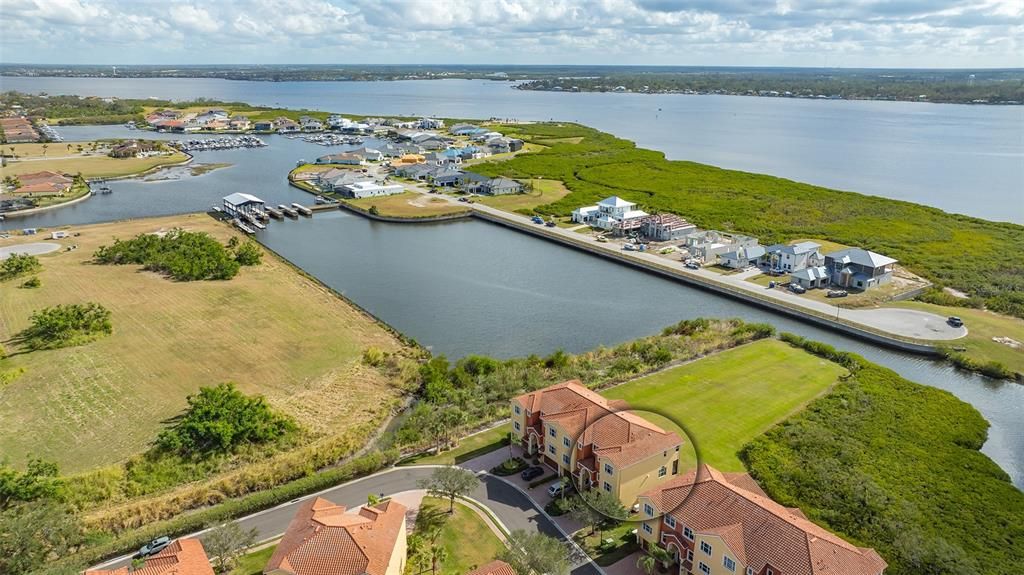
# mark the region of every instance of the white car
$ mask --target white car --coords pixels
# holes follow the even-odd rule
[[[550,484],[547,490],[549,496],[554,497],[559,497],[564,491],[565,487],[560,481]]]

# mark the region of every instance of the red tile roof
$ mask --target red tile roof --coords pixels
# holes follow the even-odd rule
[[[759,488],[757,492],[744,488],[753,480],[744,474],[724,474],[709,466],[704,465],[641,495],[650,498],[660,511],[667,513],[699,534],[712,534],[721,537],[743,563],[759,573],[767,564],[787,575],[877,575],[885,570],[886,563],[873,549],[857,547],[810,521],[798,510],[789,509],[768,498]]]
[[[495,560],[468,572],[466,575],[517,575],[511,566],[506,562],[499,560]]]
[[[393,501],[387,501],[372,507],[363,507],[356,513],[346,513],[346,508],[319,497],[306,501],[300,507],[267,565],[264,572],[275,570],[296,575],[384,575],[399,536],[405,529],[405,506]]]
[[[215,575],[209,562],[201,542],[193,537],[174,541],[159,553],[148,558],[142,568],[131,571],[131,575]],[[127,575],[129,571],[128,567],[123,567],[113,570],[87,570],[84,575]]]
[[[610,400],[587,388],[579,380],[571,380],[519,396],[515,400],[528,411],[534,412],[539,411],[544,422],[557,422],[567,434],[586,445],[594,444],[596,456],[610,459],[617,467],[626,467],[642,460],[656,452],[672,449],[683,442],[678,434],[667,431],[629,411],[629,404],[621,400]]]

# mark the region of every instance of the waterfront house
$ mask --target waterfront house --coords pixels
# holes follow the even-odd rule
[[[379,183],[369,180],[363,180],[341,186],[339,191],[346,197],[356,199],[370,197],[387,196],[404,192],[404,187],[399,184],[389,184]]]
[[[830,276],[825,266],[809,266],[790,274],[790,282],[807,289],[824,288],[828,286],[830,281]]]
[[[275,122],[271,120],[260,120],[253,123],[252,126],[255,131],[266,132],[273,132],[276,128]]]
[[[315,160],[315,163],[321,165],[327,164],[348,165],[360,165],[364,163],[364,159],[362,156],[352,153],[338,153],[336,154],[330,154],[319,157]]]
[[[487,195],[498,195],[517,194],[523,192],[523,186],[519,182],[507,178],[499,177],[479,181],[475,181],[467,186],[466,192]]]
[[[718,262],[721,266],[732,269],[742,269],[755,264],[766,254],[766,247],[757,244],[749,246],[740,246],[736,249],[718,255]]]
[[[696,230],[696,226],[682,218],[674,214],[666,214],[662,213],[646,217],[641,221],[640,232],[644,237],[654,241],[675,241]]]
[[[617,235],[622,235],[639,230],[644,219],[650,215],[645,212],[636,208],[636,204],[625,200],[617,196],[612,196],[602,200],[595,206],[584,206],[573,211],[572,218],[574,222],[588,224],[603,230],[610,231]]]
[[[451,168],[441,168],[428,176],[428,180],[434,185],[444,187],[453,187],[462,185],[466,180],[465,173],[459,170]]]
[[[578,380],[571,380],[518,396],[511,401],[512,433],[528,454],[536,454],[550,468],[560,476],[572,478],[579,489],[600,489],[615,496],[625,507],[631,507],[640,493],[655,488],[678,474],[678,457],[682,439],[678,434],[666,431],[654,424],[628,411],[628,404],[621,400],[609,400],[582,385]]]
[[[778,273],[789,273],[801,270],[808,267],[814,267],[823,265],[823,258],[820,251],[820,245],[814,242],[806,241],[791,245],[781,244],[775,244],[766,248],[766,252],[761,258],[760,263]]]
[[[670,572],[697,575],[881,575],[888,564],[872,549],[858,547],[810,521],[798,508],[786,508],[771,499],[747,473],[722,473],[706,464],[640,494],[638,500],[642,522],[637,532],[641,548],[660,547],[667,551],[675,565]]]
[[[190,537],[173,541],[158,553],[146,558],[143,566],[135,569],[125,566],[114,569],[100,569],[86,570],[84,575],[215,575],[209,560],[200,539]]]
[[[231,117],[229,121],[229,127],[231,130],[244,131],[250,129],[251,125],[249,118],[243,115],[237,115]]]
[[[299,120],[300,129],[304,132],[316,132],[324,130],[324,124],[319,120],[315,118],[307,116],[301,116]]]
[[[319,189],[326,192],[342,191],[345,186],[359,182],[374,181],[365,174],[358,171],[339,169],[334,169],[321,175],[317,181]]]
[[[411,164],[404,164],[396,168],[394,172],[396,176],[416,180],[425,181],[430,175],[434,173],[437,167],[421,163],[413,163]]]
[[[322,497],[313,497],[301,505],[263,571],[264,575],[322,575],[328,573],[335,575],[402,575],[405,569],[407,549],[406,506],[391,500],[350,511]]]
[[[154,142],[135,140],[130,140],[119,144],[113,147],[108,154],[112,158],[130,158],[139,156],[143,154],[148,154],[158,150],[158,144]]]
[[[422,118],[416,123],[416,127],[422,129],[429,130],[444,129],[444,121],[439,119],[429,118]]]
[[[891,281],[893,270],[897,260],[860,248],[848,248],[825,255],[824,265],[830,277],[831,282],[841,287],[860,290],[866,290]]]
[[[383,160],[384,156],[382,152],[376,149],[363,147],[350,152],[351,154],[362,157],[366,161],[378,162]]]
[[[716,262],[719,256],[739,249],[757,246],[758,242],[756,238],[737,234],[728,234],[714,230],[708,230],[695,232],[685,235],[683,240],[690,257],[706,263]]]
[[[297,122],[285,117],[278,117],[275,121],[278,133],[293,133],[301,131],[301,127]]]

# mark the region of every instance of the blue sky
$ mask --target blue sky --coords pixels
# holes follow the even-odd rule
[[[0,0],[0,61],[35,63],[157,64],[303,63],[608,64],[886,67],[1024,67],[1024,0],[432,0],[157,0]]]

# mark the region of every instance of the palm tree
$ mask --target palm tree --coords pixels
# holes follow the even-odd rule
[[[648,575],[652,575],[656,567],[657,561],[653,555],[646,553],[637,558],[636,566]]]
[[[430,557],[431,571],[432,575],[437,575],[438,569],[442,563],[448,560],[448,552],[443,546],[437,543],[433,543],[428,550],[429,556]]]
[[[44,158],[46,155],[47,150],[49,146],[47,143],[43,143],[42,146],[42,150]]]
[[[671,554],[669,554],[667,550],[656,545],[652,545],[649,551],[650,555],[654,558],[654,560],[661,564],[663,570],[665,570],[669,567],[673,560]]]

